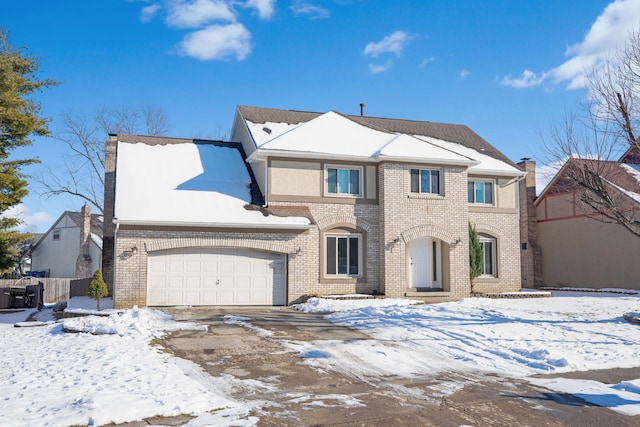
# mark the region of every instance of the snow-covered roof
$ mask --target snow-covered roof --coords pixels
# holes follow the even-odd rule
[[[265,216],[262,212],[244,208],[251,200],[249,187],[251,180],[240,151],[233,145],[184,140],[174,143],[167,137],[160,143],[140,143],[117,141],[115,219],[118,223],[158,225],[167,224],[190,225],[194,226],[296,228],[305,228],[311,221],[302,217]],[[128,136],[127,141],[135,141],[135,137]]]
[[[425,141],[463,156],[465,156],[476,161],[475,165],[470,166],[469,173],[479,174],[502,175],[512,176],[515,175],[522,175],[523,171],[505,162],[473,149],[465,146],[461,144],[420,135],[414,136],[423,141]]]
[[[277,129],[284,132],[262,143],[254,154],[255,158],[264,153],[292,153],[309,157],[372,160],[398,160],[429,161],[434,163],[459,164],[472,165],[477,163],[472,159],[409,135],[379,130],[358,123],[338,113],[330,111],[302,124],[287,127],[280,125]],[[249,129],[258,133],[259,139],[264,140],[265,129],[251,123]],[[272,130],[271,135],[277,133]]]
[[[512,176],[520,176],[524,173],[517,168],[501,153],[465,126],[357,116],[348,116],[332,111],[324,114],[286,110],[267,109],[252,107],[238,107],[257,148],[249,160],[272,155],[297,155],[303,157],[368,161],[395,160],[404,161],[408,160],[425,163],[467,165],[473,173]]]

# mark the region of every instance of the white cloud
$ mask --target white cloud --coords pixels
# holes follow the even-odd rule
[[[198,28],[216,21],[222,21],[235,22],[236,18],[235,12],[228,3],[218,0],[170,0],[167,3],[168,14],[165,20],[169,26],[180,28]]]
[[[385,37],[380,42],[372,42],[366,45],[364,49],[364,55],[375,58],[385,53],[392,53],[398,56],[400,56],[404,48],[409,42],[411,38],[405,31],[397,31]]]
[[[615,0],[606,7],[590,28],[582,42],[571,45],[566,48],[565,54],[569,59],[557,67],[550,70],[537,73],[526,69],[519,77],[504,76],[500,84],[511,87],[520,88],[537,86],[548,80],[558,83],[566,82],[569,89],[583,88],[585,84],[585,72],[601,66],[606,57],[616,49],[623,48],[626,39],[631,31],[638,30],[640,11],[640,0]]]
[[[535,86],[539,85],[547,76],[545,73],[539,75],[529,70],[525,70],[519,77],[515,78],[511,78],[510,76],[506,76],[502,78],[501,83],[506,86],[510,86],[516,88],[523,88]]]
[[[21,230],[25,230],[38,229],[37,225],[48,224],[54,219],[48,212],[39,212],[31,213],[29,208],[23,204],[18,204],[7,209],[2,215],[2,217],[13,218],[18,218],[21,222],[18,228]]]
[[[315,19],[330,18],[330,11],[320,6],[309,3],[303,0],[297,0],[293,2],[290,8],[295,16],[305,15],[311,19]]]
[[[158,3],[154,3],[154,4],[147,6],[143,7],[141,11],[140,20],[145,23],[149,22],[156,16],[160,9],[162,9],[162,5]]]
[[[462,69],[459,74],[459,78],[461,79],[465,79],[470,73],[468,70],[464,69]]]
[[[262,19],[268,19],[272,16],[274,12],[274,8],[275,0],[247,0],[246,5],[247,7],[256,9],[258,12],[258,16]]]
[[[425,68],[426,66],[427,65],[435,60],[435,56],[431,56],[431,57],[423,59],[423,61],[419,64],[419,68]]]
[[[380,73],[385,72],[390,69],[392,65],[391,61],[388,61],[386,64],[382,65],[369,64],[369,69],[372,74],[376,74]]]
[[[196,58],[202,60],[221,60],[228,59],[233,57],[237,60],[244,60],[251,52],[251,34],[240,22],[227,25],[212,25],[198,31],[193,32],[187,35],[180,44],[180,49],[182,53]]]

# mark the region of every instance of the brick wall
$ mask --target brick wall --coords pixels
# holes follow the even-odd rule
[[[308,286],[307,275],[307,266],[305,261],[308,244],[309,232],[289,233],[231,232],[142,230],[128,229],[121,227],[117,236],[115,250],[115,271],[114,304],[116,308],[127,308],[135,305],[146,306],[147,284],[147,261],[149,253],[166,249],[200,247],[250,248],[286,254],[288,263],[288,302],[291,302],[304,293]],[[300,248],[300,255],[296,252]]]
[[[525,244],[526,248],[520,247],[521,261],[521,271],[522,285],[526,287],[538,287],[543,286],[542,263],[542,251],[538,239],[536,211],[534,204],[536,197],[536,179],[535,172],[536,162],[527,160],[518,163],[518,167],[527,173],[525,179],[519,182],[520,229],[521,243]]]
[[[412,240],[422,237],[431,237],[441,240],[443,244],[443,260],[447,265],[442,266],[448,280],[443,285],[443,290],[450,292],[451,300],[469,295],[470,289],[469,283],[468,246],[467,174],[464,168],[451,167],[442,169],[442,195],[418,194],[410,193],[410,165],[391,163],[383,163],[379,168],[380,202],[381,207],[380,222],[382,240],[381,245],[384,249],[383,269],[385,294],[389,297],[402,297],[409,288],[409,269],[406,257],[408,248]]]

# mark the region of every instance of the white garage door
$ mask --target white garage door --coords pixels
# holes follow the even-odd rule
[[[285,259],[284,255],[246,249],[218,248],[182,248],[149,253],[148,260],[147,282],[148,286],[147,305],[152,306],[197,305],[286,305],[286,288]]]

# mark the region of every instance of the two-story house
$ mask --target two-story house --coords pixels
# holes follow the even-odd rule
[[[309,295],[368,293],[397,297],[421,297],[428,301],[453,300],[470,295],[468,232],[469,222],[478,230],[485,253],[484,273],[473,282],[475,292],[515,291],[520,288],[520,248],[517,181],[525,175],[512,162],[466,126],[415,121],[249,107],[237,107],[230,142],[116,135],[107,143],[107,156],[106,221],[113,221],[114,261],[114,294],[116,306],[147,305],[226,305],[239,304],[284,305]]]

